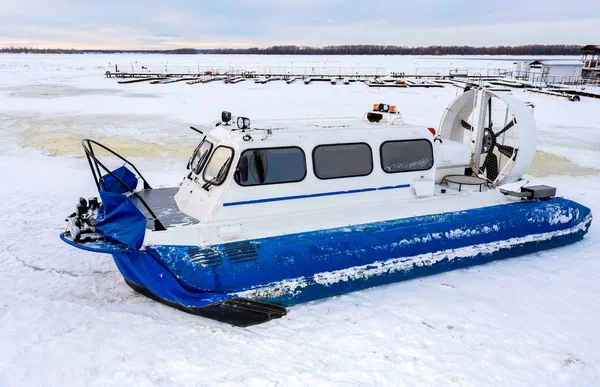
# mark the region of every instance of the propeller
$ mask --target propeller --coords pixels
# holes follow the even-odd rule
[[[491,96],[488,100],[488,127],[484,128],[484,131],[482,141],[481,154],[486,153],[486,155],[481,172],[486,174],[487,178],[491,181],[495,181],[498,176],[500,167],[497,155],[492,152],[496,149],[502,154],[514,160],[516,158],[518,150],[511,146],[498,144],[498,138],[509,130],[517,123],[516,118],[514,118],[499,131],[496,133],[492,130],[493,126],[492,117],[492,99]],[[473,126],[464,120],[461,120],[461,125],[465,130],[473,131]]]
[[[499,173],[498,168],[498,161],[497,157],[493,152],[489,152],[486,156],[482,170],[485,173],[489,180],[494,181],[497,177]]]

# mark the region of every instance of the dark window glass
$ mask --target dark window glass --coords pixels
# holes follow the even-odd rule
[[[204,140],[199,144],[194,153],[191,160],[190,165],[190,169],[195,173],[199,175],[205,163],[211,150],[213,145],[211,142]]]
[[[203,177],[206,182],[210,182],[210,185],[221,185],[225,179],[229,170],[233,156],[233,151],[231,148],[219,145],[213,153],[203,173]]]
[[[426,140],[408,140],[404,141],[392,141],[384,142],[381,146],[381,164],[384,171],[388,173],[428,170],[433,166],[433,150],[430,142]]]
[[[244,151],[241,155],[236,172],[236,181],[243,186],[250,186],[266,184],[272,184],[296,182],[303,180],[306,175],[306,163],[304,151],[297,147],[283,147],[281,148],[274,148],[252,149]]]
[[[313,161],[315,174],[318,178],[323,179],[363,176],[370,174],[373,168],[372,153],[370,146],[365,143],[355,143],[353,144],[343,144],[321,145],[316,147],[313,152]]]

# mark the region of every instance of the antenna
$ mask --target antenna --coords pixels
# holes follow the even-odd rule
[[[190,126],[189,128],[203,135],[204,135],[204,132],[199,129],[195,128],[194,126]]]

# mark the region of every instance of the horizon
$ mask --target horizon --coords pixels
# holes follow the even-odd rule
[[[198,54],[227,54],[250,51],[260,50],[260,54],[273,54],[273,49],[296,49],[300,51],[325,51],[319,54],[327,55],[328,51],[332,51],[339,48],[354,48],[358,49],[379,48],[409,50],[457,49],[465,49],[469,51],[504,49],[508,50],[523,49],[538,51],[548,49],[561,49],[566,52],[576,49],[577,53],[555,55],[579,55],[579,51],[584,45],[549,44],[545,45],[537,44],[509,45],[480,46],[456,45],[403,46],[397,45],[360,45],[348,44],[346,45],[308,46],[284,45],[277,45],[265,47],[255,47],[237,48],[229,47],[207,48],[184,47],[173,49],[134,48],[124,49],[108,47],[94,48],[73,48],[51,47],[46,48],[27,46],[0,46],[0,53],[23,52],[32,51],[32,53],[39,51],[72,51],[76,53],[94,52],[115,53],[121,52],[140,53],[148,52],[153,53]],[[404,53],[391,53],[383,55],[457,55],[456,50],[445,53],[426,53],[422,54]],[[471,54],[457,54],[460,55],[522,55],[518,54],[475,53]],[[289,55],[304,54],[296,52],[291,54],[285,52],[280,55]],[[355,54],[338,54],[342,55],[357,55]]]

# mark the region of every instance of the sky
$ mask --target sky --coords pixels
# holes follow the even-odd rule
[[[177,48],[262,47],[291,44],[318,46],[344,44],[386,44],[406,46],[449,45],[485,46],[533,44],[600,44],[600,2],[570,2],[563,0],[506,0],[502,1],[440,0],[422,0],[406,2],[399,0],[277,0],[219,0],[215,1],[169,0],[0,0],[0,46],[30,46],[40,48],[58,48],[173,49]]]

